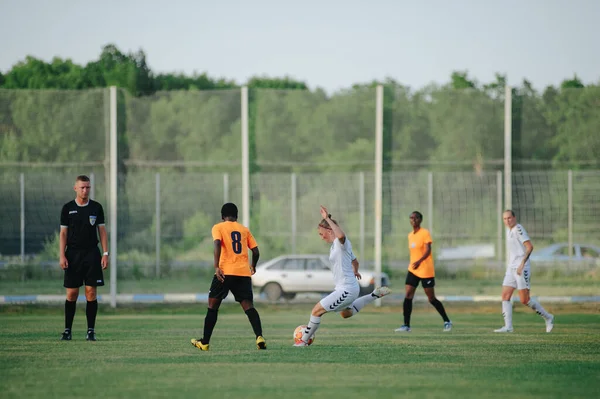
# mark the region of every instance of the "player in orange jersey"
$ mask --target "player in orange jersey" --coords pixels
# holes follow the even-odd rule
[[[405,283],[406,291],[403,307],[404,311],[404,324],[394,331],[399,332],[411,332],[410,319],[412,311],[412,302],[417,286],[421,283],[431,305],[435,307],[438,312],[444,320],[444,326],[443,331],[447,332],[452,330],[452,324],[445,311],[443,304],[436,298],[434,290],[435,280],[434,264],[431,250],[432,240],[429,231],[421,227],[423,217],[420,212],[414,211],[409,218],[413,231],[408,234],[408,241],[410,253],[410,262]]]
[[[240,303],[250,322],[256,336],[256,344],[258,349],[266,349],[266,342],[262,335],[262,329],[260,317],[253,303],[253,294],[251,277],[256,271],[256,267],[259,257],[259,252],[257,244],[252,234],[248,228],[237,222],[238,210],[235,204],[227,203],[222,206],[221,213],[223,222],[213,225],[212,234],[214,242],[214,264],[215,272],[209,292],[208,309],[204,323],[203,337],[199,339],[191,339],[192,345],[203,351],[209,350],[209,343],[212,333],[217,321],[218,310],[223,299],[227,297],[229,290],[233,293],[235,300]],[[252,251],[252,261],[249,265],[248,250]]]

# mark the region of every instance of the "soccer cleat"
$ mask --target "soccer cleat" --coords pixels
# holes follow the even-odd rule
[[[307,347],[309,346],[308,343],[305,342],[301,340],[301,341],[298,342],[293,345],[295,347]]]
[[[554,319],[555,319],[554,315],[550,315],[550,318],[546,319],[546,332],[549,333],[553,330],[554,324]]]
[[[60,340],[69,341],[72,339],[71,331],[69,330],[65,330],[62,334],[62,335]]]
[[[386,286],[380,286],[382,287],[378,287],[373,291],[372,295],[378,298],[380,298],[387,295],[391,293],[391,290]]]
[[[509,328],[505,326],[502,327],[502,328],[494,330],[495,333],[511,333],[513,332],[513,328]]]
[[[191,339],[191,344],[202,351],[208,351],[209,349],[209,344],[204,344],[199,340],[195,339]]]
[[[447,321],[449,322],[444,322],[444,326],[443,331],[446,332],[452,331],[452,326],[453,326],[451,321]]]
[[[96,341],[96,338],[94,330],[88,330],[86,337],[86,340],[89,341]]]
[[[266,343],[265,339],[261,336],[258,336],[256,339],[256,344],[258,349],[261,350],[267,349]]]
[[[402,326],[396,329],[395,328],[395,332],[410,332],[411,330],[410,326],[404,325],[402,325]]]

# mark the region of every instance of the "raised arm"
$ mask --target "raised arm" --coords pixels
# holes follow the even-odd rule
[[[331,215],[330,215],[325,207],[321,205],[320,210],[321,215],[323,219],[325,219],[328,223],[334,234],[339,240],[343,245],[345,242],[346,237],[344,232],[341,228],[341,227],[331,220]]]

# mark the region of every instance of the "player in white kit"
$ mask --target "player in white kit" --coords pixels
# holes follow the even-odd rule
[[[512,308],[511,297],[516,287],[518,291],[521,303],[531,308],[545,320],[547,334],[552,331],[554,324],[554,316],[546,311],[536,300],[530,298],[530,281],[531,275],[529,258],[533,248],[531,241],[525,229],[521,225],[516,222],[515,213],[511,210],[506,210],[503,214],[503,221],[507,229],[508,257],[507,268],[503,283],[502,292],[502,312],[504,319],[504,327],[493,331],[499,333],[504,333],[513,332],[512,317]]]
[[[331,244],[329,259],[331,263],[335,286],[334,291],[316,304],[312,310],[309,322],[303,333],[301,341],[293,346],[306,346],[319,327],[322,315],[328,312],[339,312],[343,318],[351,317],[358,312],[367,304],[390,293],[389,287],[377,287],[372,293],[359,298],[360,287],[357,281],[360,277],[358,270],[358,263],[352,251],[351,243],[337,222],[333,220],[325,207],[321,206],[320,211],[322,219],[318,226],[319,234],[323,240]]]

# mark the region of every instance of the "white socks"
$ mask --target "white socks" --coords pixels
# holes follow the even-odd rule
[[[302,337],[302,341],[307,342],[308,344],[309,339],[315,334],[320,324],[321,317],[319,316],[312,316],[311,314],[310,320],[306,328],[303,333]]]
[[[513,328],[512,323],[512,305],[511,301],[502,301],[502,314],[504,318],[505,327],[511,329]]]
[[[502,312],[504,319],[505,327],[513,329],[512,322],[512,305],[511,301],[502,301]],[[551,315],[534,299],[530,299],[530,300],[527,304],[528,308],[529,307],[546,320],[550,319]]]
[[[361,311],[363,307],[370,303],[374,302],[378,297],[371,294],[366,295],[358,298],[351,304],[350,309],[352,313],[352,316]]]
[[[546,320],[550,318],[550,314],[542,307],[543,306],[533,299],[529,299],[531,300],[527,303],[528,308],[529,307]]]

